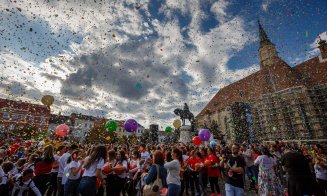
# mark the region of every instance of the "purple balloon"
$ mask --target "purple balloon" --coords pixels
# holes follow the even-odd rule
[[[201,140],[204,141],[208,141],[210,139],[211,135],[210,131],[206,129],[202,129],[200,130],[198,135]]]
[[[136,121],[133,119],[128,119],[124,124],[124,129],[128,132],[133,132],[137,131],[138,127],[138,125],[137,121]]]

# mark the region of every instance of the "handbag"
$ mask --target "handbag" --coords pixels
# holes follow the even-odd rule
[[[159,176],[159,167],[160,166],[156,165],[155,164],[157,172],[157,176],[156,180],[148,185],[145,185],[143,189],[143,196],[160,196],[162,188],[163,188],[162,181]]]

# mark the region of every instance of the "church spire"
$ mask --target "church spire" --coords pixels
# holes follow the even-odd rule
[[[269,67],[274,64],[276,64],[279,60],[278,54],[274,45],[269,39],[261,24],[259,20],[258,19],[259,33],[260,45],[259,49],[260,63],[260,67],[263,69]]]
[[[260,47],[264,44],[272,44],[267,35],[261,24],[259,20],[258,19],[259,30],[260,46]]]

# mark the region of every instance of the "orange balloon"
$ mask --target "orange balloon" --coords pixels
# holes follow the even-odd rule
[[[208,160],[207,159],[204,163],[205,166],[207,167],[211,167],[212,165],[212,161]]]
[[[115,171],[116,174],[119,175],[123,174],[125,171],[123,170],[119,170],[121,171]],[[121,164],[117,164],[115,168],[123,168],[123,165]]]
[[[103,174],[108,175],[110,172],[110,165],[108,162],[104,164],[103,169]]]
[[[196,163],[195,166],[195,171],[199,171],[201,167],[201,163]]]

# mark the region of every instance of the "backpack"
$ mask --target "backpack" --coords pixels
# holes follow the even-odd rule
[[[162,181],[159,176],[160,176],[159,173],[159,167],[160,166],[156,165],[155,164],[157,172],[157,176],[156,180],[148,185],[145,185],[143,189],[143,196],[160,196],[162,188],[163,188]]]
[[[17,181],[16,181],[14,186],[16,186],[19,188],[13,193],[11,194],[15,196],[22,190],[20,189],[24,189],[22,193],[23,196],[29,195],[29,191],[30,193],[31,191],[32,190],[30,185],[33,180],[29,180],[31,181],[26,185],[23,183],[22,178],[21,176],[18,180],[17,178]]]

